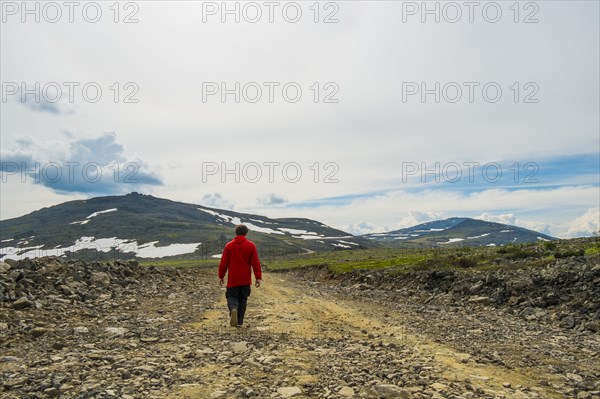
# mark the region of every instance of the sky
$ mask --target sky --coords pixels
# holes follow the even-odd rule
[[[600,2],[591,1],[466,2],[354,1],[211,2],[206,1],[60,2],[1,2],[0,47],[1,100],[0,105],[0,221],[74,199],[139,192],[163,198],[273,217],[306,217],[355,234],[388,231],[446,217],[463,216],[517,225],[562,238],[592,235],[600,230]]]

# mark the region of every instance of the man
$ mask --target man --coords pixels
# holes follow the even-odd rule
[[[248,231],[247,226],[241,224],[235,227],[236,237],[225,246],[218,269],[218,276],[221,287],[223,286],[225,275],[227,271],[227,286],[226,295],[230,318],[230,326],[235,327],[242,326],[246,309],[247,299],[250,294],[251,282],[251,268],[254,273],[256,288],[260,287],[262,276],[262,272],[255,244],[246,238]]]

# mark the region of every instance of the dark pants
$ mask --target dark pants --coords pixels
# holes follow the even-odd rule
[[[239,286],[227,288],[226,293],[227,303],[229,311],[237,307],[238,313],[238,323],[239,325],[243,324],[244,317],[246,310],[247,303],[247,299],[250,295],[251,290],[249,285],[245,285],[243,286]]]

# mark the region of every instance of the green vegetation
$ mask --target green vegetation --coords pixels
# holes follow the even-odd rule
[[[383,248],[330,251],[318,253],[288,255],[272,257],[262,256],[262,263],[266,270],[276,271],[312,267],[326,268],[335,274],[364,269],[388,269],[393,273],[404,273],[414,271],[433,269],[458,270],[490,270],[506,268],[540,267],[559,259],[582,256],[592,256],[600,254],[600,239],[596,237],[524,244],[511,244],[499,247],[448,247],[426,248]],[[142,266],[189,268],[187,267],[218,268],[219,259],[203,257],[195,260],[192,255],[187,258],[169,258],[141,261]]]
[[[588,256],[600,253],[600,245],[598,237],[523,244],[511,244],[499,247],[444,247],[415,249],[399,248],[395,249],[385,248],[376,249],[348,250],[276,258],[265,265],[270,270],[284,270],[307,267],[325,267],[330,271],[337,274],[362,269],[390,269],[395,273],[403,273],[413,271],[432,269],[467,270],[490,270],[504,268],[537,267],[545,265],[558,259],[576,256]]]

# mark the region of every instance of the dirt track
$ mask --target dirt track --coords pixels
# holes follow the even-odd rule
[[[198,375],[199,385],[175,389],[171,397],[208,398],[218,396],[234,386],[244,387],[239,391],[243,396],[248,388],[261,396],[267,393],[259,388],[296,387],[303,392],[294,397],[327,396],[342,397],[335,392],[347,385],[358,396],[381,397],[448,397],[452,394],[463,397],[550,398],[564,396],[550,387],[556,376],[547,376],[525,369],[511,369],[501,366],[474,362],[469,354],[462,353],[431,338],[408,334],[405,326],[408,321],[403,316],[375,304],[335,297],[306,286],[285,274],[266,274],[263,286],[259,289],[253,288],[247,315],[248,328],[234,329],[226,326],[225,302],[223,294],[214,308],[206,312],[202,319],[185,326],[226,343],[246,342],[248,349],[237,353],[225,354],[191,372]],[[386,385],[403,385],[397,391]],[[379,371],[382,377],[375,375]]]

